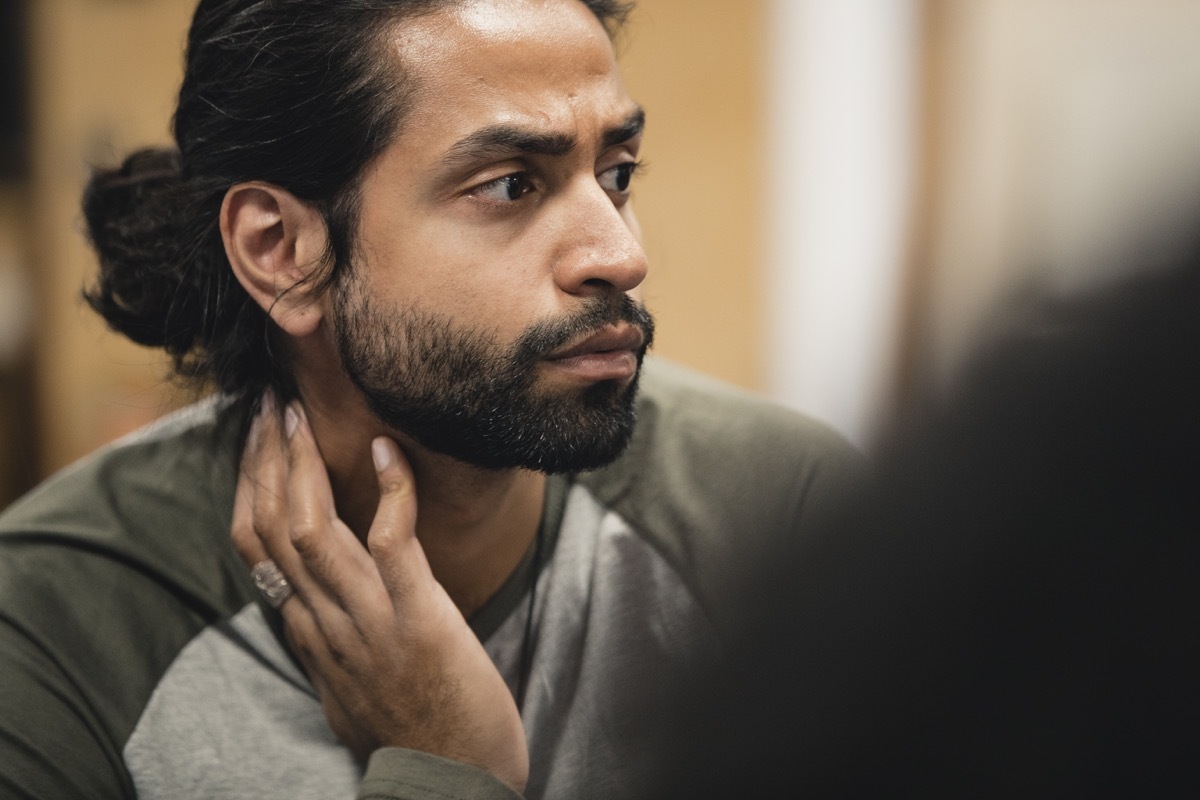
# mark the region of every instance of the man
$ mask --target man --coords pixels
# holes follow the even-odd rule
[[[0,522],[1,784],[18,797],[513,797],[638,797],[653,767],[653,722],[670,687],[718,652],[724,618],[718,591],[740,557],[819,526],[860,463],[841,439],[803,418],[669,365],[642,361],[654,328],[636,293],[647,267],[629,197],[645,116],[623,87],[609,40],[625,10],[607,0],[276,0],[201,0],[193,23],[175,123],[176,151],[144,151],[93,179],[83,202],[102,272],[88,299],[118,331],[172,353],[182,374],[215,383],[219,398],[84,461],[17,503]]]

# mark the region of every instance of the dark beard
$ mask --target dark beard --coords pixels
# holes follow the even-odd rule
[[[654,320],[641,305],[624,294],[590,301],[579,313],[560,321],[548,321],[532,326],[508,349],[498,346],[485,331],[456,327],[448,318],[408,308],[387,315],[373,306],[352,277],[335,289],[336,336],[344,368],[365,397],[372,412],[388,426],[413,438],[426,448],[485,469],[525,468],[550,474],[590,470],[613,462],[628,444],[635,422],[635,402],[641,362],[653,338]],[[536,386],[538,364],[547,354],[584,334],[620,320],[638,326],[645,338],[638,356],[638,374],[627,384],[603,380],[578,391],[554,392]]]

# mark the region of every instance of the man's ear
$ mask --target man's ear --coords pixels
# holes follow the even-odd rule
[[[321,267],[328,236],[323,218],[315,208],[287,191],[268,183],[256,181],[236,184],[226,192],[220,212],[220,228],[227,256],[236,277],[249,294],[271,317],[278,326],[292,336],[299,337],[314,333],[324,314],[324,305],[313,292],[312,274]]]

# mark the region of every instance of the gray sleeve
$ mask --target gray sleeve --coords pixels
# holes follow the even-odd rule
[[[485,770],[463,763],[421,752],[397,748],[381,748],[370,757],[366,773],[357,793],[357,800],[520,800],[521,796]]]

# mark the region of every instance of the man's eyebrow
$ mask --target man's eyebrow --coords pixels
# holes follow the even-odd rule
[[[602,143],[605,148],[620,144],[636,137],[642,132],[645,126],[645,110],[639,106],[635,111],[631,113],[621,125],[605,131],[602,137]]]
[[[450,167],[518,155],[539,155],[562,156],[568,154],[576,144],[575,136],[567,134],[547,134],[533,132],[517,126],[500,124],[475,131],[457,142],[447,152],[442,162]]]
[[[442,160],[443,164],[452,167],[498,158],[527,155],[565,156],[573,150],[578,142],[572,134],[538,133],[515,125],[501,124],[483,128],[471,133],[451,146]],[[630,140],[642,132],[645,122],[645,112],[640,106],[618,126],[605,130],[601,139],[603,147],[607,148]]]

